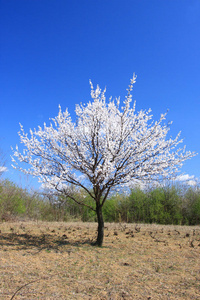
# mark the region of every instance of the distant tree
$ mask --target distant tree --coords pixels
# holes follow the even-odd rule
[[[98,231],[96,245],[101,246],[103,242],[104,232],[104,225],[102,208],[110,192],[118,186],[122,187],[131,185],[138,180],[146,181],[153,180],[163,177],[168,178],[178,171],[184,161],[195,155],[189,151],[185,153],[185,147],[176,149],[181,142],[179,133],[175,139],[167,138],[170,124],[162,124],[167,114],[162,114],[159,120],[153,123],[152,119],[151,110],[135,112],[135,102],[131,106],[132,98],[131,91],[136,78],[134,74],[122,107],[119,99],[111,99],[106,103],[105,94],[98,86],[95,90],[90,81],[92,101],[85,105],[83,104],[77,105],[75,110],[77,118],[75,122],[72,121],[68,110],[62,112],[60,106],[58,115],[48,127],[45,123],[44,128],[38,127],[38,129],[30,130],[30,136],[25,133],[22,125],[19,134],[21,142],[26,147],[21,153],[17,146],[13,158],[14,166],[18,168],[25,173],[39,177],[39,181],[47,188],[54,190],[69,197],[79,204],[88,206],[97,213]],[[84,202],[85,198],[78,200],[74,198],[71,189],[72,185],[84,189],[94,201],[94,207]],[[20,167],[16,161],[27,163],[31,168]]]

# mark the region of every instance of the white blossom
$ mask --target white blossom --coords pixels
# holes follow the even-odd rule
[[[77,104],[75,110],[77,118],[76,122],[73,122],[67,109],[63,111],[59,108],[58,116],[51,120],[51,125],[37,128],[39,129],[30,130],[29,134],[25,133],[22,125],[20,123],[20,130],[19,134],[21,143],[26,147],[21,153],[17,145],[13,153],[12,161],[14,166],[18,168],[25,173],[39,177],[40,182],[44,185],[62,192],[69,185],[79,186],[89,192],[91,186],[94,192],[92,195],[96,202],[96,197],[105,195],[104,201],[111,189],[120,186],[134,185],[134,183],[173,177],[182,165],[184,161],[194,156],[196,154],[189,151],[185,151],[185,147],[180,147],[182,140],[179,133],[174,139],[167,137],[170,129],[169,124],[165,124],[166,114],[161,114],[159,121],[152,121],[151,109],[136,112],[136,102],[132,103],[132,96],[131,91],[136,79],[134,74],[129,87],[127,95],[121,107],[120,104],[120,98],[114,99],[110,98],[107,103],[105,95],[106,90],[102,91],[98,85],[95,90],[90,80],[91,90],[91,96],[92,100],[85,105],[81,104]],[[29,167],[25,168],[20,165],[25,162]]]

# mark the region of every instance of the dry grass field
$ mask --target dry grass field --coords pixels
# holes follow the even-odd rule
[[[22,222],[20,223],[0,223],[0,299],[4,300],[31,299],[106,299],[114,300],[123,299],[139,299],[143,300],[170,299],[200,299],[200,226],[193,227],[123,224],[105,224],[105,236],[103,248],[93,247],[90,242],[96,238],[97,223],[72,223]]]

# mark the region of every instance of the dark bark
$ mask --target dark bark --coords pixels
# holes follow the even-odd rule
[[[98,204],[96,205],[96,209],[98,224],[98,232],[97,239],[95,243],[95,245],[99,246],[100,247],[101,247],[103,243],[104,233],[104,224],[102,210],[102,206]]]

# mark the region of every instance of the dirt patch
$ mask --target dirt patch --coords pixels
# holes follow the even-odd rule
[[[105,236],[103,248],[93,247],[90,243],[96,239],[97,223],[70,223],[24,222],[22,223],[0,223],[0,299],[4,300],[11,299],[100,299],[104,300],[133,299],[149,300],[164,299],[200,299],[200,227],[148,225],[124,224],[105,224]]]

